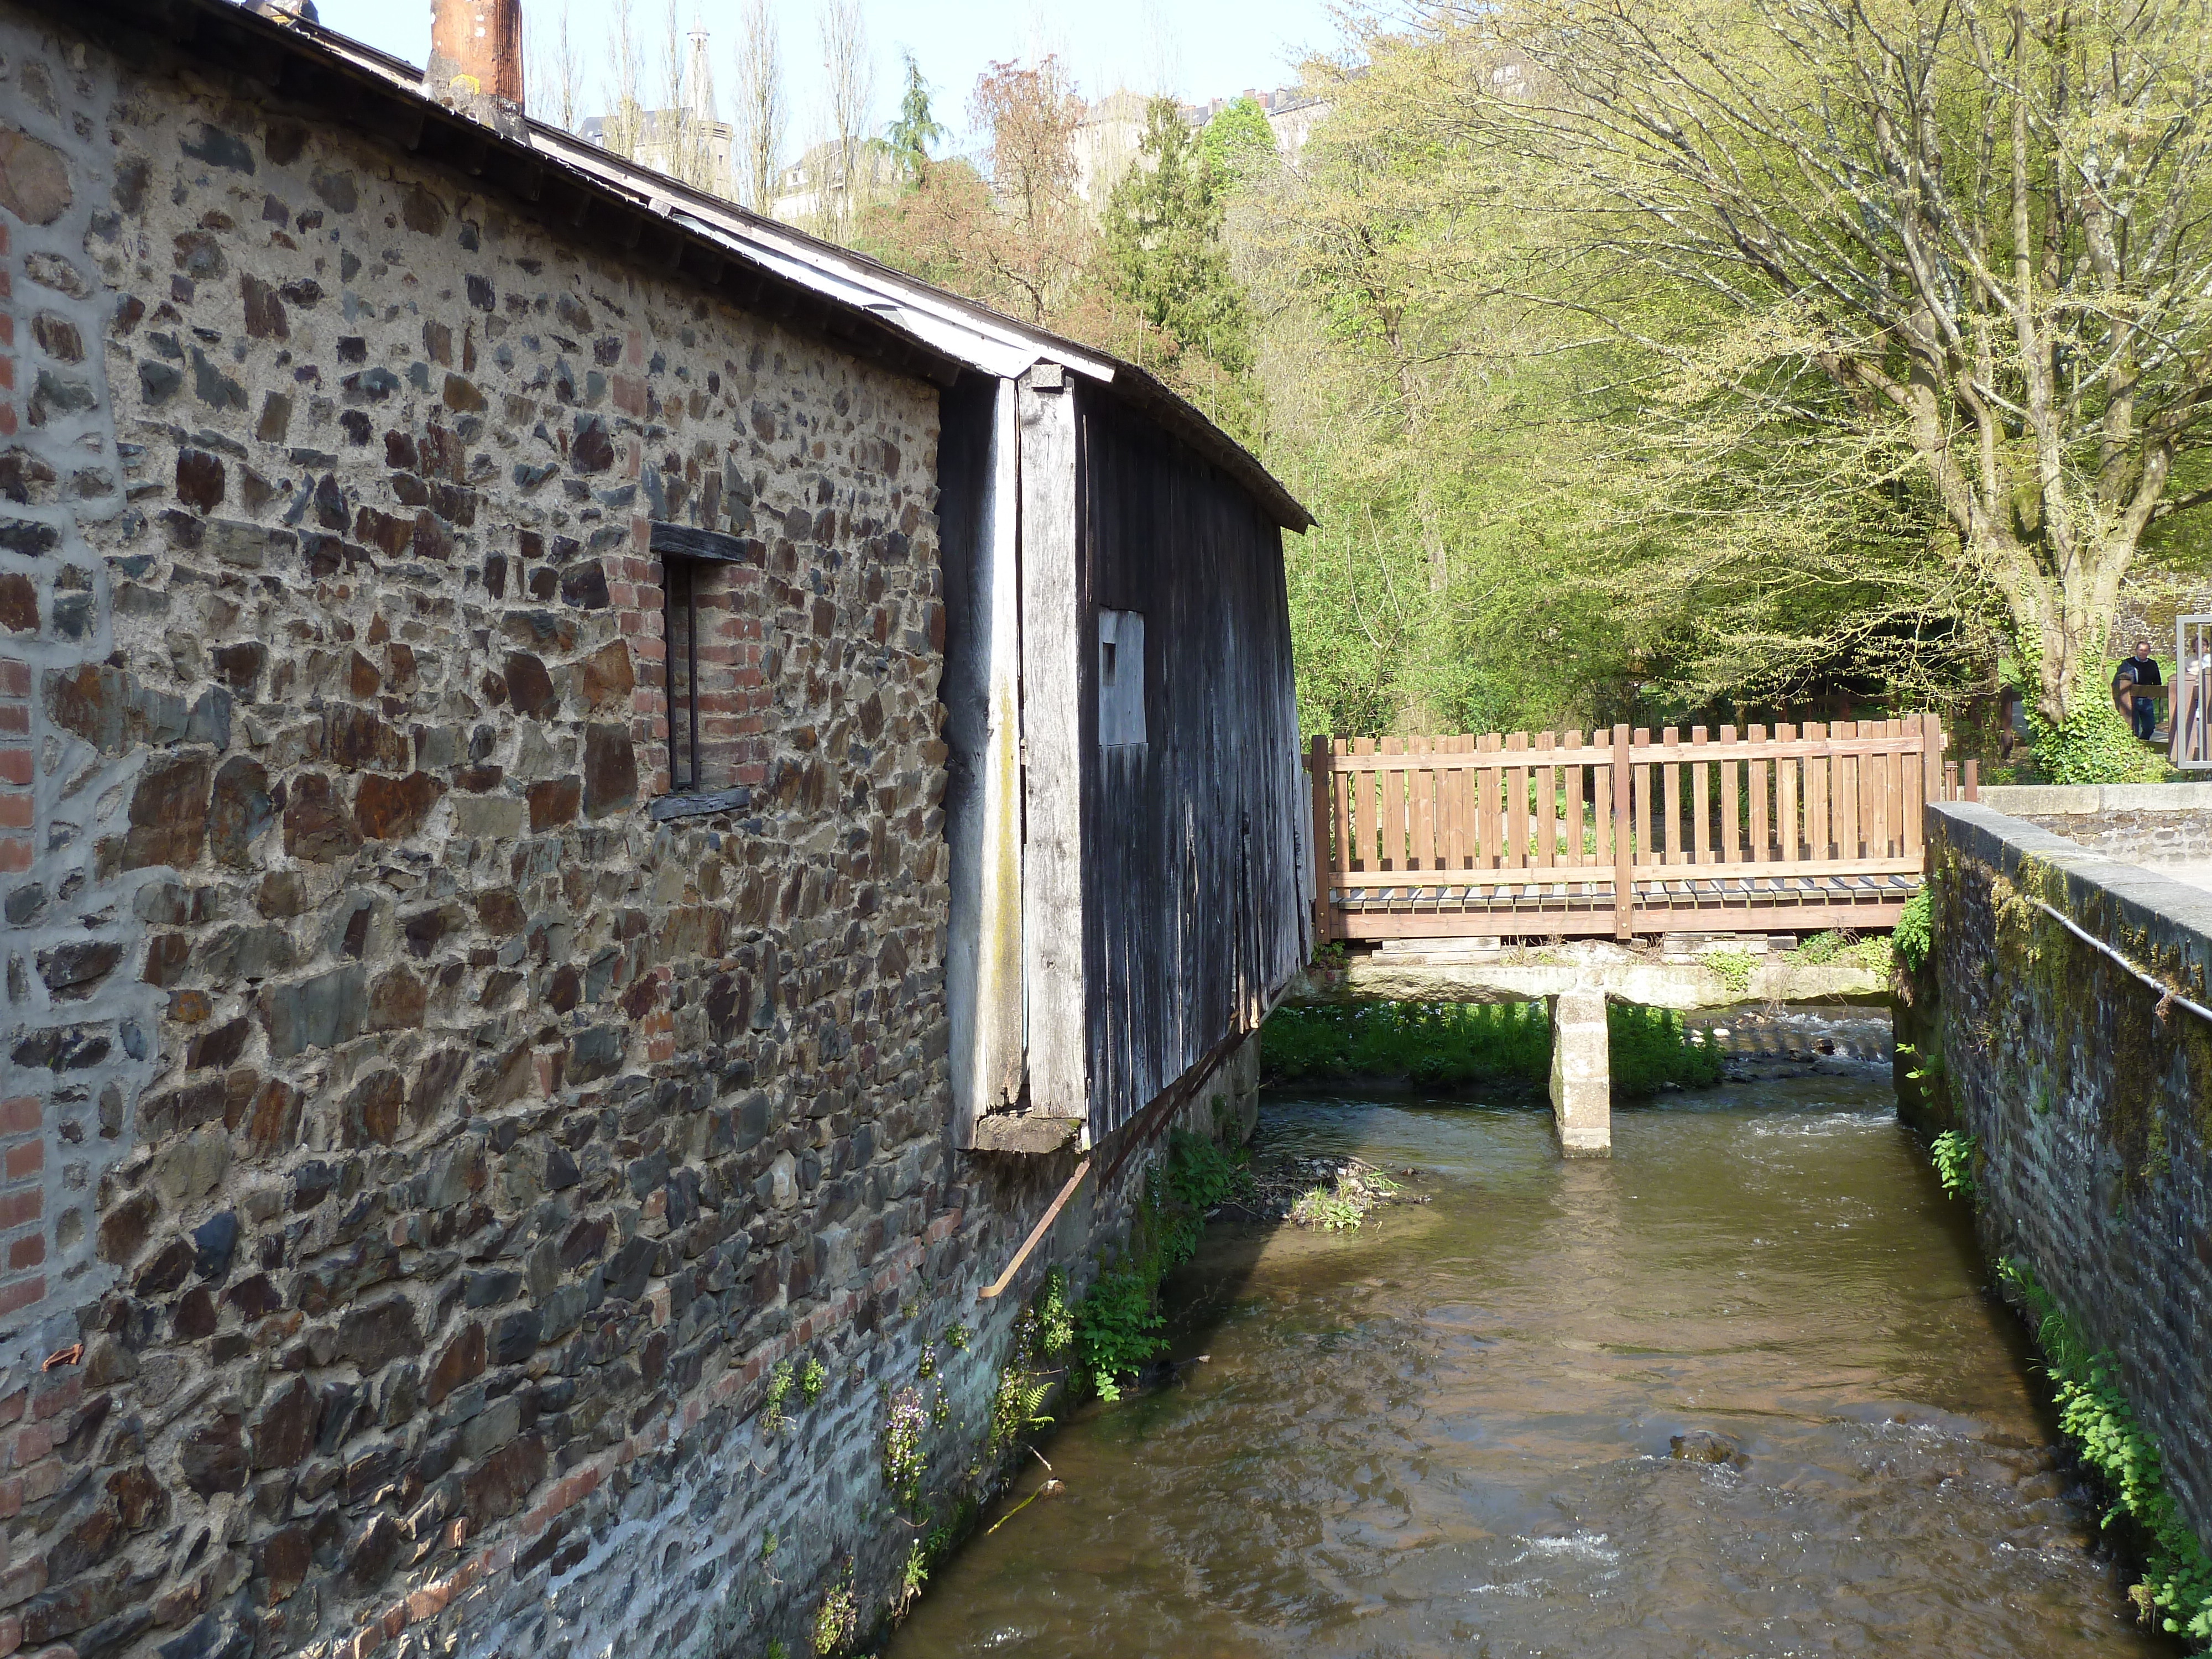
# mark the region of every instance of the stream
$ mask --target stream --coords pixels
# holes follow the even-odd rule
[[[958,1656],[2044,1656],[2172,1654],[2134,1626],[2081,1493],[2069,1490],[2019,1323],[1986,1293],[1965,1204],[1947,1200],[1896,1115],[1886,1066],[1839,1063],[1616,1111],[1611,1161],[1561,1161],[1545,1108],[1309,1092],[1268,1098],[1260,1142],[1415,1170],[1407,1195],[1351,1236],[1217,1222],[1198,1257],[1167,1285],[1179,1380],[1111,1407],[1090,1405],[1039,1448],[1066,1486],[945,1561],[885,1652],[895,1659]],[[1045,1479],[1035,1458],[987,1523]],[[1670,1456],[1674,1437],[1729,1462]]]

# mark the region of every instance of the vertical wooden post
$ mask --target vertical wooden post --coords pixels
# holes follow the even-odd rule
[[[1316,736],[1312,741],[1309,763],[1312,782],[1312,824],[1315,887],[1315,942],[1317,948],[1331,940],[1333,930],[1333,896],[1330,876],[1332,866],[1332,799],[1331,743],[1327,736]]]
[[[1977,759],[1970,758],[1964,763],[1964,799],[1969,802],[1977,802],[1978,799],[1978,763]]]
[[[1613,729],[1613,842],[1615,896],[1614,931],[1617,939],[1626,940],[1633,938],[1633,845],[1631,835],[1631,795],[1630,727],[1619,724]]]

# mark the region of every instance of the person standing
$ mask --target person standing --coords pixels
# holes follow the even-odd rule
[[[2146,741],[2152,739],[2156,724],[2158,698],[2136,693],[2135,687],[2163,685],[2160,668],[2152,655],[2151,641],[2144,638],[2136,640],[2133,655],[2122,660],[2114,684],[2115,696],[2130,719],[2135,737]]]

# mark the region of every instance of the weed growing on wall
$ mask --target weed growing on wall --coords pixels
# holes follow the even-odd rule
[[[882,1466],[887,1488],[902,1508],[912,1510],[919,1504],[921,1483],[928,1468],[922,1443],[932,1418],[922,1389],[911,1387],[899,1389],[890,1395],[884,1433]]]
[[[1893,939],[1883,936],[1862,938],[1846,930],[1825,932],[1809,937],[1784,956],[1794,963],[1813,966],[1838,964],[1858,966],[1872,973],[1887,974],[1893,963]]]
[[[1405,1078],[1422,1088],[1491,1084],[1540,1089],[1548,1080],[1552,1045],[1548,1013],[1544,1003],[1506,1005],[1391,1003],[1280,1007],[1261,1030],[1263,1066],[1275,1081],[1328,1078]],[[1679,1014],[1614,1004],[1608,1008],[1613,1091],[1626,1099],[1647,1096],[1666,1087],[1707,1087],[1722,1080],[1721,1051],[1703,1033],[1686,1030]]]
[[[1164,1320],[1158,1308],[1158,1287],[1165,1274],[1196,1254],[1209,1210],[1233,1199],[1250,1197],[1254,1190],[1247,1155],[1240,1148],[1232,1152],[1200,1135],[1177,1129],[1170,1134],[1167,1158],[1149,1173],[1125,1255],[1105,1265],[1073,1316],[1075,1382],[1109,1402],[1119,1401],[1122,1383],[1165,1350]]]
[[[779,1362],[773,1370],[760,1417],[763,1432],[769,1436],[778,1434],[789,1420],[786,1407],[793,1385],[793,1368],[788,1360]]]
[[[836,1653],[852,1639],[858,1623],[858,1601],[854,1588],[854,1562],[848,1559],[840,1581],[830,1589],[817,1613],[813,1632],[814,1650],[819,1659]]]
[[[1709,951],[1699,958],[1701,964],[1717,976],[1732,996],[1741,998],[1748,994],[1756,963],[1749,952],[1739,951]]]
[[[2212,1638],[2212,1559],[2182,1516],[2165,1482],[2157,1437],[2142,1426],[2120,1388],[2117,1363],[2108,1352],[2092,1352],[2064,1312],[2024,1262],[2004,1258],[1997,1263],[2000,1275],[2030,1312],[2055,1389],[2063,1432],[2117,1498],[2104,1524],[2124,1515],[2140,1529],[2145,1546],[2145,1577],[2130,1593],[2147,1620],[2171,1633],[2200,1640]]]
[[[1066,1300],[1066,1274],[1056,1266],[1048,1273],[1035,1300],[1016,1320],[1006,1363],[1000,1374],[992,1404],[988,1445],[993,1455],[1003,1454],[1026,1431],[1048,1425],[1051,1419],[1043,1409],[1056,1380],[1065,1372],[1059,1362],[1074,1342],[1073,1316]]]
[[[804,1402],[810,1407],[818,1399],[826,1384],[829,1374],[817,1356],[810,1356],[805,1370],[799,1380],[799,1391]]]
[[[1977,1137],[1948,1129],[1936,1136],[1930,1146],[1930,1158],[1945,1192],[1953,1197],[1974,1195],[1976,1188],[1972,1170],[1978,1150]]]
[[[1891,938],[1892,948],[1908,970],[1917,972],[1926,962],[1934,944],[1933,893],[1925,885],[1905,902]]]

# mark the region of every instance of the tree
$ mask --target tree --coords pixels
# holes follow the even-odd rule
[[[738,46],[736,125],[738,158],[737,185],[745,206],[766,215],[773,200],[787,118],[778,36],[769,0],[744,0]]]
[[[532,98],[533,115],[573,132],[581,114],[583,92],[581,64],[572,39],[570,6],[563,0],[550,46],[541,36],[534,15],[525,21],[531,60],[526,83],[531,93],[546,94]]]
[[[1048,55],[1034,65],[994,61],[979,78],[970,102],[973,122],[987,134],[988,179],[994,211],[976,238],[977,277],[990,298],[1032,321],[1044,323],[1066,303],[1082,276],[1091,239],[1091,225],[1076,192],[1073,139],[1084,107],[1058,58]]]
[[[1273,161],[1277,154],[1274,135],[1265,112],[1253,97],[1244,94],[1229,102],[1206,123],[1199,134],[1199,147],[1217,177],[1230,179]]]
[[[637,48],[633,0],[615,0],[611,34],[609,66],[614,80],[614,94],[602,125],[602,143],[611,153],[634,159],[644,137],[645,114],[641,94],[641,70]]]
[[[859,0],[821,0],[818,21],[836,162],[836,176],[820,194],[828,209],[832,234],[842,232],[862,204],[862,147],[867,137],[869,110],[873,98],[873,72]]]
[[[1427,134],[1481,162],[1485,189],[1511,176],[1557,236],[1546,268],[1531,267],[1510,289],[1648,353],[1754,444],[1824,436],[1865,477],[1923,490],[1934,516],[1929,556],[1947,575],[1984,582],[1997,597],[2039,721],[2061,751],[2075,724],[2109,725],[2102,656],[2124,574],[2149,528],[2212,493],[2172,488],[2175,469],[2202,447],[2212,398],[2212,237],[2205,104],[2212,40],[2201,0],[1966,0],[1943,7],[1896,0],[1511,0],[1447,21],[1434,39],[1462,73]],[[1682,333],[1654,338],[1638,325],[1656,291],[1674,307]]]
[[[891,124],[885,137],[903,179],[910,186],[918,184],[931,162],[930,148],[952,136],[933,116],[927,82],[923,78],[911,51],[902,52],[905,84],[897,119]]]
[[[1104,247],[1117,289],[1153,325],[1169,332],[1179,346],[1202,353],[1231,374],[1249,374],[1254,362],[1249,317],[1241,287],[1232,276],[1222,237],[1224,213],[1213,166],[1195,143],[1172,99],[1151,101],[1138,164],[1122,175],[1109,197],[1103,217]]]

